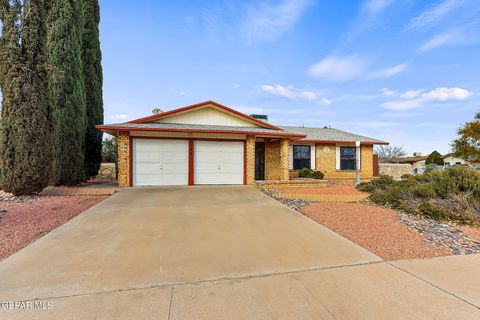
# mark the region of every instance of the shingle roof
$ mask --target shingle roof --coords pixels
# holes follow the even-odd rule
[[[145,130],[152,131],[209,132],[250,134],[266,136],[290,136],[301,140],[298,141],[333,142],[347,142],[351,143],[357,141],[364,143],[375,144],[387,144],[386,142],[371,138],[331,128],[314,128],[302,127],[284,126],[278,127],[283,130],[275,130],[266,128],[254,127],[226,126],[189,124],[152,122],[144,123],[136,123],[128,122],[115,124],[101,125],[97,126],[98,129],[106,131],[123,131],[137,130],[141,131]]]
[[[317,141],[329,141],[348,142],[352,142],[359,141],[363,143],[382,144],[386,144],[386,142],[379,140],[360,135],[355,134],[340,130],[332,128],[312,128],[306,127],[284,126],[278,126],[281,128],[290,133],[299,134],[304,134],[308,136],[300,140]]]
[[[295,136],[299,139],[305,135],[291,132],[287,132],[283,130],[275,130],[266,128],[254,127],[229,126],[207,125],[190,124],[168,123],[155,122],[145,123],[134,123],[128,122],[126,123],[122,123],[103,125],[97,126],[98,129],[103,130],[136,130],[181,131],[215,132],[238,133],[246,133],[277,136]]]

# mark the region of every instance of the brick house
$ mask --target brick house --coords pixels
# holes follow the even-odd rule
[[[257,180],[289,180],[290,173],[306,167],[323,172],[327,180],[355,179],[356,155],[355,142],[360,140],[360,168],[362,179],[370,179],[373,175],[373,144],[388,144],[382,141],[330,128],[313,128],[276,126],[265,121],[267,116],[247,115],[212,101],[201,103],[156,114],[121,124],[99,125],[97,129],[118,137],[119,167],[118,182],[121,187],[133,186],[220,184],[252,184]]]

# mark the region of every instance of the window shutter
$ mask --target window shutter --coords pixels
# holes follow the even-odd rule
[[[339,170],[341,169],[340,162],[340,147],[337,146],[336,149],[336,169]]]
[[[310,160],[311,158],[310,162],[311,160],[311,166],[310,166],[312,170],[316,170],[316,154],[315,145],[312,145],[310,151],[311,149],[311,155]]]

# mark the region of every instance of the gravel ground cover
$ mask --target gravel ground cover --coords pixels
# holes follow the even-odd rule
[[[21,197],[6,197],[0,201],[0,210],[6,210],[7,212],[0,215],[0,261],[18,251],[26,246],[74,217],[107,198],[106,196],[35,196],[33,197],[27,196]]]
[[[421,234],[404,224],[397,218],[397,214],[394,210],[382,208],[364,204],[352,203],[315,203],[301,208],[301,213],[356,243],[386,260],[392,260],[416,258],[423,258],[450,255],[451,251],[445,246],[425,241]]]
[[[422,217],[406,214],[389,209],[361,203],[339,203],[310,201],[299,199],[287,199],[281,198],[284,188],[272,190],[262,190],[263,192],[299,212],[380,256],[386,260],[392,260],[416,258],[424,258],[457,254],[465,254],[480,253],[480,229],[468,226],[461,226],[450,223],[444,223]],[[338,192],[344,195],[355,195],[358,191],[352,186],[338,185],[319,188],[299,188],[306,192],[320,194],[324,192],[328,194]]]
[[[454,255],[465,254],[480,253],[480,230],[473,227],[461,226],[451,223],[444,223],[424,218],[402,213],[398,213],[399,220],[410,228],[416,230],[423,235],[425,242],[432,245],[439,244],[449,248]]]

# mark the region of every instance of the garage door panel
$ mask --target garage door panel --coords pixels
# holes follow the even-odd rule
[[[184,140],[141,139],[135,139],[133,151],[133,185],[138,186],[178,185],[186,185],[188,182],[188,141]]]
[[[194,149],[195,157],[195,184],[243,184],[244,158],[244,142],[230,142],[208,141],[196,141]]]

